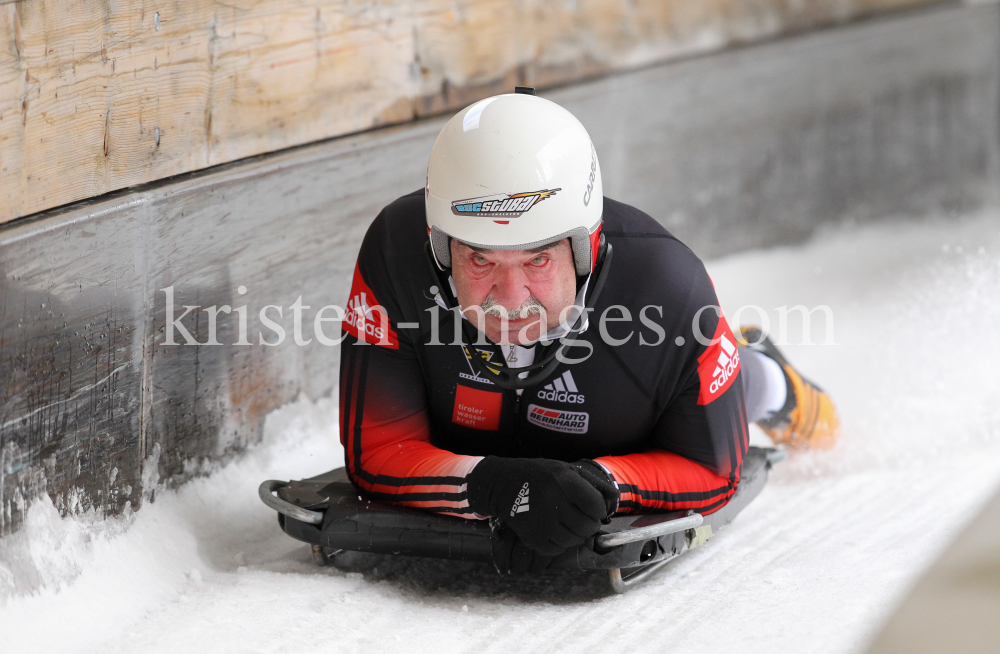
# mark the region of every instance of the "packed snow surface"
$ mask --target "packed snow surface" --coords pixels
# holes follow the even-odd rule
[[[953,540],[1000,483],[1000,347],[1000,218],[992,214],[919,223],[901,221],[823,231],[805,246],[747,253],[710,263],[709,268],[731,323],[742,305],[762,307],[791,360],[833,394],[841,412],[845,433],[835,450],[795,455],[773,471],[769,484],[753,504],[705,546],[682,557],[650,581],[622,596],[610,595],[604,573],[559,572],[532,579],[501,578],[484,565],[354,554],[344,558],[339,569],[314,566],[308,547],[285,536],[255,493],[261,480],[309,477],[341,464],[334,402],[300,400],[270,415],[263,442],[243,457],[175,491],[162,491],[138,513],[110,520],[87,514],[62,520],[46,498],[33,503],[22,530],[0,541],[0,638],[4,652],[441,652],[582,651],[651,652],[858,652],[925,567]],[[833,333],[820,310],[812,313],[811,345],[805,345],[800,316],[791,312],[782,331],[778,306],[830,307]],[[744,323],[759,320],[751,307],[738,315]]]

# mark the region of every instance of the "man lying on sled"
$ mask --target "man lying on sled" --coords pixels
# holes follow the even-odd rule
[[[458,113],[441,131],[429,159],[426,188],[387,205],[368,230],[359,254],[346,318],[340,382],[341,432],[350,480],[368,498],[469,519],[492,519],[499,535],[493,558],[501,573],[541,571],[555,555],[580,545],[613,514],[689,510],[707,514],[721,508],[737,489],[751,421],[759,423],[778,444],[824,447],[835,439],[838,421],[829,396],[801,377],[758,330],[744,330],[738,340],[721,314],[712,282],[699,258],[643,211],[604,197],[597,155],[584,126],[564,108],[526,92],[487,98]]]

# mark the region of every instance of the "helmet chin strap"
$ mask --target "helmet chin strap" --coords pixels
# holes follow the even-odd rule
[[[470,363],[476,371],[501,388],[508,389],[523,389],[531,387],[548,378],[560,363],[571,363],[564,354],[567,349],[575,345],[574,339],[582,330],[587,320],[587,314],[594,309],[602,291],[612,262],[613,248],[601,234],[596,269],[598,273],[595,283],[590,289],[589,296],[584,309],[568,332],[558,340],[559,346],[551,351],[540,361],[522,368],[511,368],[502,363],[500,370],[494,371],[483,358],[475,354],[473,343],[477,342],[481,333],[471,322],[462,317],[459,338],[469,355]],[[437,278],[439,266],[429,241],[424,245],[428,255],[428,262]],[[448,297],[447,284],[441,284],[441,295],[449,312],[456,311],[460,313],[460,308],[457,304],[453,305]],[[520,377],[527,372],[525,378]]]

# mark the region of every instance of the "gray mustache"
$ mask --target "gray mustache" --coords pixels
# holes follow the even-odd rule
[[[535,297],[531,296],[519,306],[512,309],[508,309],[501,304],[490,294],[480,305],[485,315],[493,315],[503,320],[514,321],[543,313],[545,309],[544,305]]]

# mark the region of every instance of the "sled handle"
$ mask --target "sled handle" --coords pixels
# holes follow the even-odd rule
[[[684,517],[649,526],[607,534],[599,534],[596,539],[596,545],[602,548],[611,548],[634,542],[652,539],[662,536],[699,527],[703,523],[704,517],[700,514],[694,513]]]
[[[288,485],[288,482],[273,480],[266,480],[259,487],[259,496],[264,504],[281,514],[299,521],[311,524],[321,524],[323,520],[323,513],[304,509],[275,496],[273,492]]]

